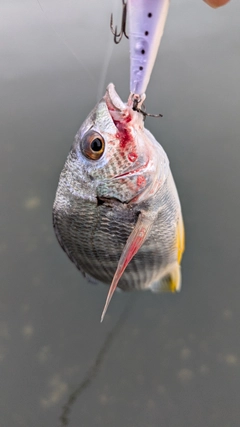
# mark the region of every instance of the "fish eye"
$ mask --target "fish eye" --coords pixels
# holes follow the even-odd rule
[[[81,150],[84,156],[92,160],[96,160],[100,159],[103,154],[105,146],[105,142],[103,138],[98,132],[94,131],[90,131],[86,134],[85,134],[80,144],[81,146]]]

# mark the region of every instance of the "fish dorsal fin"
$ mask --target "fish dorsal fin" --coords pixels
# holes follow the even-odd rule
[[[148,236],[155,217],[146,214],[141,212],[138,217],[137,223],[136,224],[127,241],[119,260],[118,265],[111,284],[101,318],[101,323],[103,320],[110,302],[119,281],[127,266],[131,260],[141,247],[145,241]]]

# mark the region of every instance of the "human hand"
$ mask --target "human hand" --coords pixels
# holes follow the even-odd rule
[[[231,0],[204,0],[208,5],[214,8],[217,8],[224,5],[230,1]]]

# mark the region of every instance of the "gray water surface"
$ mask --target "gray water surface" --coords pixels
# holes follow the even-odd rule
[[[2,0],[0,6],[0,71],[1,93],[0,113],[1,153],[0,158],[1,220],[0,366],[0,427],[52,427],[56,426],[87,427],[238,427],[240,423],[240,331],[240,282],[239,275],[240,253],[240,92],[239,87],[240,65],[240,3],[234,0],[224,8],[213,10],[200,0],[176,0],[172,2],[163,40],[147,94],[147,107],[150,112],[164,114],[163,119],[147,119],[146,124],[167,151],[181,199],[186,229],[186,249],[182,266],[183,284],[181,294],[157,296],[150,293],[115,294],[103,324],[98,323],[107,292],[106,286],[92,286],[84,280],[59,247],[52,230],[51,211],[60,172],[76,132],[110,81],[114,82],[121,97],[127,100],[129,75],[128,41],[114,46],[109,28],[109,14],[114,10],[114,19],[119,23],[121,2],[48,0],[34,1]]]

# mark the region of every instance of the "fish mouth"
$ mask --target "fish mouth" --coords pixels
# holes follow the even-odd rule
[[[113,110],[122,111],[127,108],[126,107],[126,106],[121,99],[117,93],[115,89],[115,87],[113,83],[111,83],[107,86],[106,93],[104,96],[104,99],[106,103],[109,110],[109,112]]]

